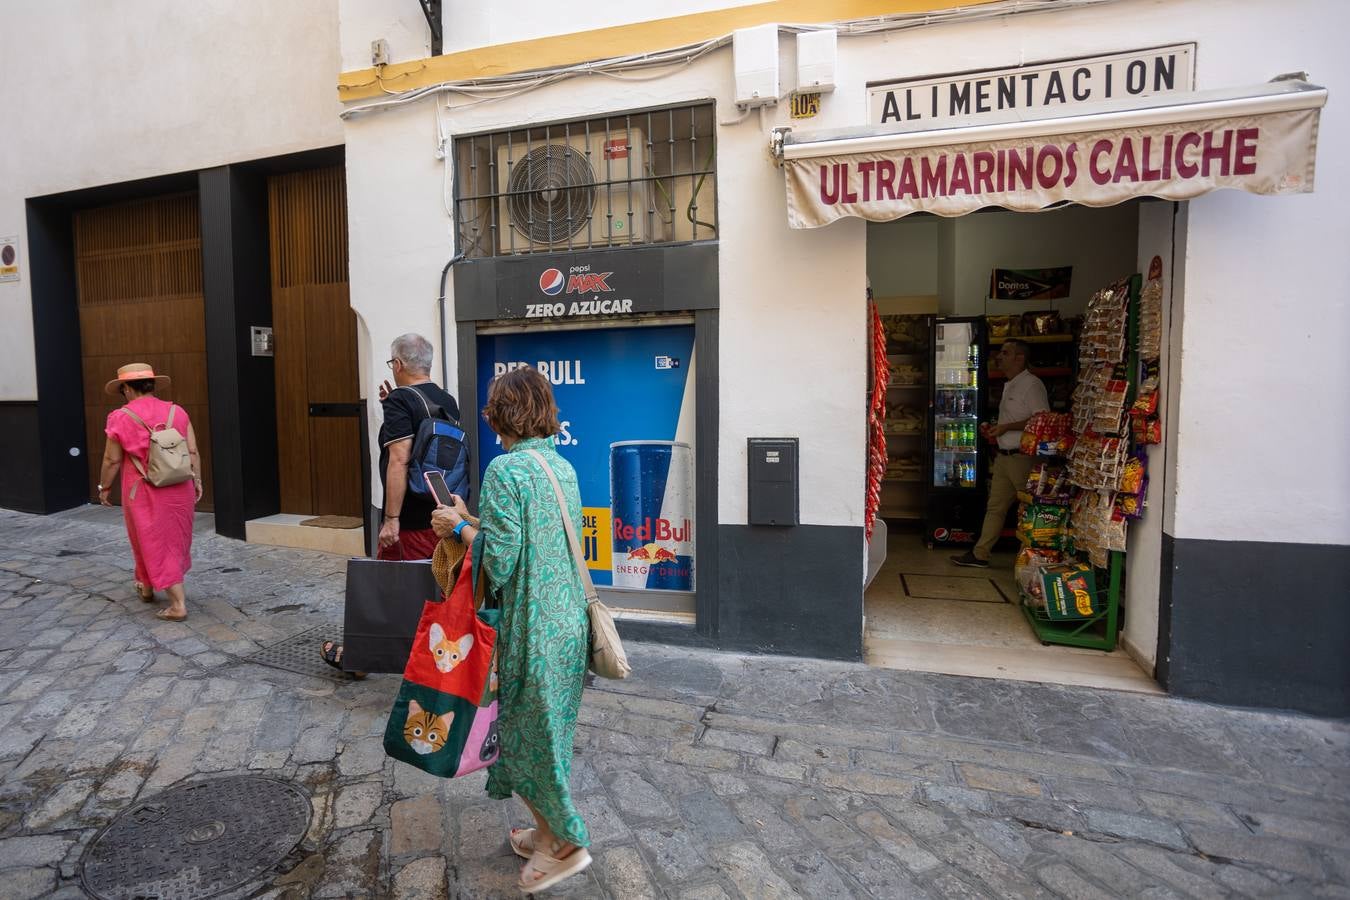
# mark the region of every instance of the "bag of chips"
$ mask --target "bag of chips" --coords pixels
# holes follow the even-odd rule
[[[1044,608],[1046,602],[1041,574],[1043,569],[1048,566],[1056,565],[1062,562],[1063,554],[1056,550],[1026,547],[1019,552],[1015,564],[1015,579],[1018,584],[1025,602],[1034,608]]]
[[[1063,548],[1070,510],[1064,506],[1041,504],[1027,504],[1021,516],[1017,531],[1019,539],[1031,547],[1059,550]]]

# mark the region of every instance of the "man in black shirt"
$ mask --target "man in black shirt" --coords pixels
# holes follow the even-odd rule
[[[391,345],[391,357],[387,362],[393,373],[395,387],[383,393],[384,420],[379,433],[380,451],[379,467],[384,491],[383,517],[379,535],[379,559],[414,560],[430,558],[439,539],[431,528],[431,515],[436,503],[427,495],[408,491],[408,467],[414,438],[422,421],[432,415],[438,406],[448,416],[458,422],[459,408],[454,398],[430,380],[433,347],[426,339],[414,332],[397,337]]]
[[[391,358],[385,362],[393,373],[394,387],[385,382],[380,389],[384,420],[379,432],[380,452],[379,468],[384,492],[383,518],[379,534],[378,558],[385,560],[430,560],[439,539],[429,525],[435,503],[426,494],[416,494],[408,491],[408,468],[413,442],[420,424],[437,406],[458,422],[459,409],[455,399],[429,379],[434,349],[425,338],[414,332],[397,337],[391,345]],[[340,669],[344,646],[329,639],[321,644],[321,656],[328,664]],[[352,673],[363,678],[365,673]]]

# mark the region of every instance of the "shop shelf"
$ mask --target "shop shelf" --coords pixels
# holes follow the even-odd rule
[[[926,383],[915,383],[911,384],[907,383],[893,383],[888,385],[888,390],[906,389],[911,390],[924,390],[928,387]]]
[[[1051,620],[1045,610],[1031,605],[1024,592],[1019,591],[1022,595],[1021,610],[1041,643],[1073,646],[1110,652],[1116,648],[1118,628],[1118,597],[1123,559],[1123,554],[1112,552],[1109,573],[1109,586],[1098,590],[1098,594],[1108,598],[1102,613],[1087,619],[1062,621]],[[1097,570],[1098,578],[1102,575],[1102,570]]]
[[[922,483],[925,479],[920,475],[913,476],[893,477],[884,477],[882,480],[884,484],[899,484]]]
[[[1007,337],[992,337],[988,339],[988,344],[1001,344],[1009,340],[1018,340],[1030,344],[1047,343],[1070,343],[1074,341],[1074,336],[1070,334],[1051,334],[1049,335],[1015,335]]]

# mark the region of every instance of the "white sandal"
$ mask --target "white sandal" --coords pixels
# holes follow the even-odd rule
[[[527,860],[531,858],[535,850],[536,828],[519,828],[510,830],[509,837],[509,842],[513,851],[522,858]]]
[[[518,885],[519,889],[528,894],[536,893],[547,889],[570,877],[583,871],[591,864],[592,860],[587,848],[579,847],[562,860],[556,859],[539,850],[532,855],[522,870]],[[536,879],[526,879],[531,872],[539,872],[543,877]]]

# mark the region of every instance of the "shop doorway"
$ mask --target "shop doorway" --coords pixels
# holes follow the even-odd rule
[[[1094,292],[1135,273],[1146,273],[1153,255],[1164,259],[1170,311],[1173,244],[1185,231],[1176,227],[1176,204],[1136,202],[1103,209],[1071,207],[1034,214],[993,211],[952,219],[918,216],[868,227],[868,276],[886,336],[891,384],[886,402],[888,465],[880,496],[887,554],[865,592],[865,655],[873,665],[981,677],[1005,678],[1153,692],[1152,668],[1157,644],[1159,548],[1166,493],[1164,446],[1149,447],[1150,508],[1130,529],[1121,590],[1118,646],[1110,651],[1044,643],[1023,608],[1025,593],[1013,572],[1021,547],[1015,534],[1018,506],[1014,505],[987,569],[956,566],[950,558],[969,549],[979,532],[993,453],[978,436],[978,423],[996,419],[1004,380],[991,364],[990,355],[1025,322],[1031,372],[1044,382],[1052,410],[1071,412],[1078,370],[1078,322]],[[994,270],[1072,269],[1067,287],[1033,299],[999,299]],[[963,492],[978,494],[977,516],[935,522]],[[1168,338],[1164,333],[1161,365],[1165,387]]]
[[[362,495],[360,418],[361,410],[357,370],[356,317],[349,303],[345,176],[341,165],[269,177],[268,186],[280,505],[282,513],[289,516],[342,517],[351,531],[360,528],[365,505]]]
[[[208,399],[199,202],[197,192],[185,192],[74,212],[73,222],[88,470],[88,495],[95,503],[108,413],[121,403],[103,392],[105,382],[127,362],[143,362],[172,379],[172,386],[161,395],[183,407],[191,419],[200,451],[204,493],[198,509],[213,510],[212,446]],[[120,503],[120,492],[114,490],[111,502]]]

